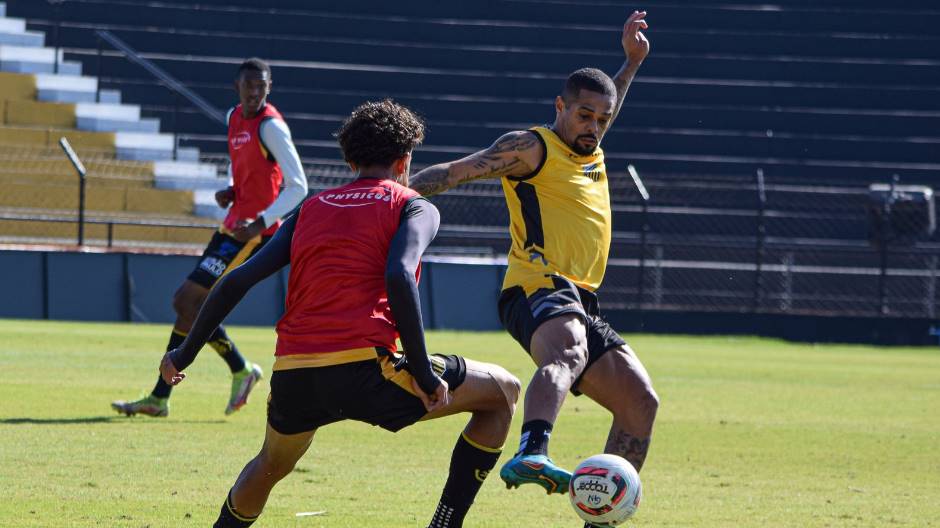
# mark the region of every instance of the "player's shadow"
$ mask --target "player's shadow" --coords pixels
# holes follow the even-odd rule
[[[111,422],[120,417],[108,416],[100,416],[96,417],[55,418],[32,418],[28,417],[0,419],[0,424],[9,425],[19,425],[23,424],[42,425],[57,425],[78,424],[101,423]]]
[[[0,425],[63,425],[84,424],[129,422],[129,418],[122,416],[97,416],[95,417],[55,418],[32,418],[28,417],[0,419]],[[195,420],[173,421],[175,423],[223,424],[227,422],[221,418],[217,420]],[[137,421],[134,423],[160,423],[149,421]]]

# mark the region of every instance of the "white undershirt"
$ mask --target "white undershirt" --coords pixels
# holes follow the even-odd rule
[[[283,182],[284,186],[277,198],[260,216],[264,219],[266,226],[272,226],[282,217],[296,207],[306,197],[308,190],[308,183],[299,156],[293,143],[289,127],[283,120],[274,118],[264,120],[261,124],[259,134],[264,146],[280,167],[284,178]],[[233,180],[230,163],[228,170],[230,185]],[[226,117],[227,123],[234,108],[230,109]]]

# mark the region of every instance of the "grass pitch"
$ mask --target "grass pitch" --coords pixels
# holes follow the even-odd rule
[[[644,501],[629,527],[940,527],[940,350],[797,345],[762,339],[626,336],[649,368],[662,401],[651,453],[643,473]],[[0,321],[0,526],[196,527],[210,525],[239,470],[261,445],[267,382],[260,385],[249,406],[228,419],[223,415],[230,379],[224,364],[207,348],[174,395],[169,419],[127,418],[112,413],[108,402],[149,392],[169,329],[166,325],[94,324]],[[258,527],[426,527],[445,479],[450,451],[465,418],[455,417],[417,425],[395,436],[359,423],[336,424],[320,431],[298,469],[276,488]],[[493,472],[465,523],[469,527],[581,527],[565,496],[547,496],[534,486],[508,492]],[[583,457],[601,452],[609,423],[606,413],[585,398],[570,398],[557,425],[551,446],[554,460],[571,468]],[[429,335],[430,348],[502,364],[525,381],[533,371],[528,359],[508,335],[434,332]],[[275,335],[271,329],[234,328],[229,331],[245,355],[270,370]],[[514,451],[521,416],[517,415],[502,462]],[[323,516],[297,517],[298,512],[327,511]]]

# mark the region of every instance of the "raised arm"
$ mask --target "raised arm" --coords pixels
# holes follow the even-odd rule
[[[617,73],[612,78],[617,89],[617,102],[611,122],[616,119],[631,84],[640,66],[649,53],[650,49],[650,43],[640,29],[648,29],[648,25],[645,20],[646,11],[634,11],[623,26],[622,41],[622,46],[626,56],[626,61]]]
[[[466,182],[479,179],[526,176],[536,170],[540,164],[545,152],[544,147],[534,132],[528,131],[514,131],[502,136],[488,148],[456,161],[430,166],[410,177],[410,187],[425,196],[434,195]]]

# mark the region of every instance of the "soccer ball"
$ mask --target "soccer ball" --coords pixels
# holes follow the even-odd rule
[[[623,458],[608,454],[601,454],[586,459],[576,469],[569,484],[569,495],[572,505],[579,516],[585,521],[597,527],[612,527],[621,524],[634,514],[641,500],[641,484],[638,474],[632,465]]]

